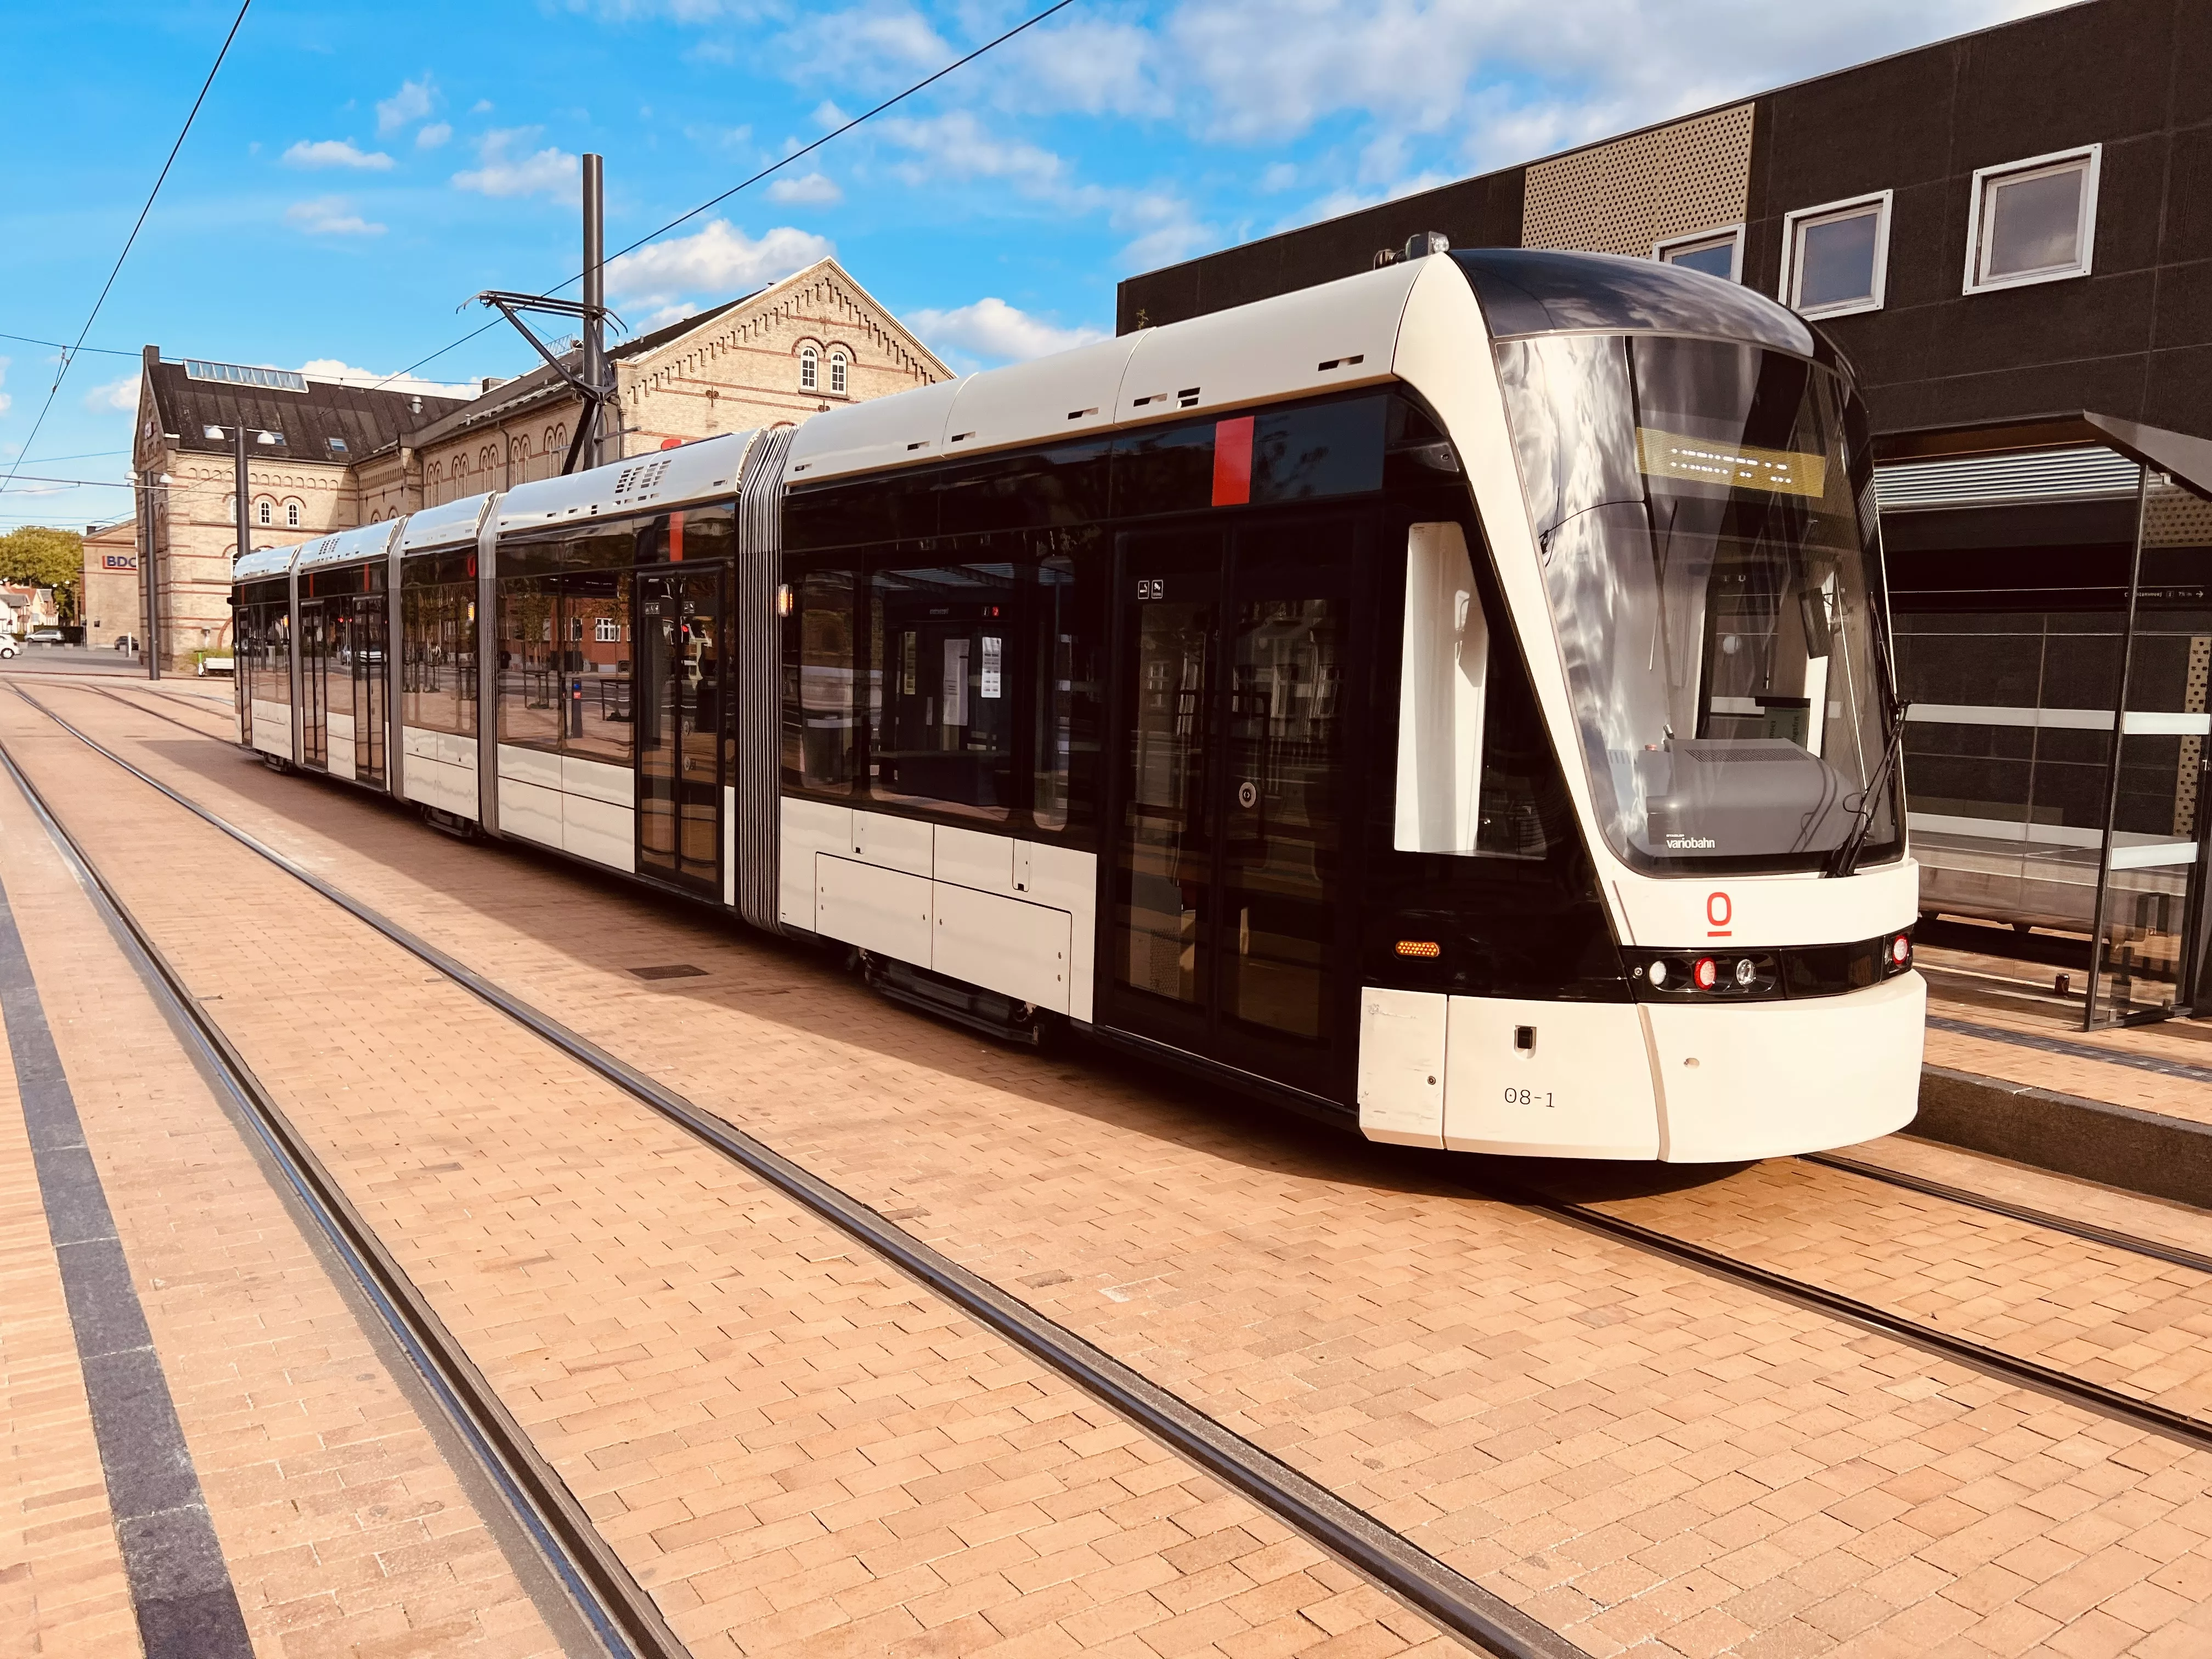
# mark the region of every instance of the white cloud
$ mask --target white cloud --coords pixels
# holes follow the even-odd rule
[[[579,170],[579,157],[550,146],[521,156],[512,153],[517,143],[526,143],[539,131],[539,128],[495,129],[479,140],[479,168],[454,173],[453,182],[455,187],[501,198],[544,193],[563,197],[572,191]]]
[[[1198,217],[1189,202],[1170,191],[1156,190],[1123,194],[1115,203],[1109,219],[1116,228],[1134,236],[1118,258],[1123,270],[1144,270],[1173,263],[1219,243],[1217,229]]]
[[[98,413],[113,411],[135,412],[139,404],[140,371],[134,371],[121,379],[96,386],[83,395],[82,406],[89,411]]]
[[[1151,32],[1136,24],[1079,16],[1058,27],[1030,31],[977,66],[992,76],[991,100],[1000,107],[1034,113],[1162,117],[1174,114],[1174,94],[1159,70],[1160,42]]]
[[[343,196],[329,196],[293,204],[286,211],[286,221],[309,234],[377,235],[385,233],[386,225],[365,221]]]
[[[480,114],[490,112],[495,107],[490,100],[480,98],[471,107],[470,112],[473,114]]]
[[[350,365],[338,358],[313,359],[299,366],[299,372],[311,380],[342,385],[448,397],[473,398],[481,391],[478,383],[447,384],[410,376],[388,377],[372,370]]]
[[[441,147],[451,138],[453,131],[449,123],[439,122],[423,126],[416,134],[416,143],[417,149],[426,150]]]
[[[392,156],[381,152],[362,152],[350,139],[296,142],[284,152],[282,160],[289,166],[313,169],[335,167],[372,171],[386,171],[394,166]]]
[[[801,177],[782,177],[772,181],[767,192],[769,199],[781,203],[823,206],[836,205],[843,199],[843,192],[834,181],[817,171]]]
[[[1069,169],[1061,156],[1024,140],[1002,138],[991,134],[970,111],[957,110],[940,116],[925,118],[892,118],[884,121],[881,131],[886,138],[912,153],[916,160],[894,167],[895,175],[913,186],[936,178],[1001,180],[1034,197],[1064,191]]]
[[[379,101],[377,106],[379,135],[387,135],[428,116],[433,110],[437,92],[434,79],[428,73],[419,80],[406,80],[390,99]]]
[[[642,306],[671,307],[684,296],[705,295],[717,301],[755,289],[784,277],[834,252],[833,245],[823,237],[790,227],[777,227],[752,240],[723,219],[715,219],[692,235],[661,241],[611,262],[606,271],[609,292]]]
[[[866,5],[811,15],[776,40],[775,50],[793,80],[827,80],[889,90],[912,81],[917,74],[937,70],[960,55],[918,11],[908,6]]]
[[[1088,326],[1063,327],[1023,311],[998,298],[988,296],[969,305],[949,310],[923,308],[908,313],[905,319],[931,344],[997,362],[1021,361],[1069,349],[1107,337],[1105,331]]]

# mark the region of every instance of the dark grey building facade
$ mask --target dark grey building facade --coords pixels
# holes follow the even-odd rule
[[[2098,938],[2084,1016],[2092,1022],[2212,1007],[2212,0],[2091,0],[1130,278],[1118,293],[1120,329],[1159,325],[1352,274],[1420,232],[1440,231],[1455,245],[1571,247],[1686,262],[1778,296],[1824,328],[1854,366],[1875,430],[1900,690],[1911,702],[1906,768],[1926,909]]]

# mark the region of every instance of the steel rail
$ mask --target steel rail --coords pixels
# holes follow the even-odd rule
[[[193,726],[174,716],[122,696],[106,686],[80,683],[87,677],[54,677],[39,681],[40,684],[97,694],[133,711],[156,718],[210,741],[235,743],[228,732],[213,732]]]
[[[1532,1188],[1500,1182],[1493,1190],[1529,1208],[1610,1238],[1942,1356],[1976,1370],[2201,1449],[2212,1450],[2212,1422],[1947,1332],[1870,1303],[1740,1260],[1581,1203],[1554,1199]]]
[[[2134,1234],[1987,1195],[1861,1160],[1831,1153],[1799,1154],[1801,1160],[2016,1219],[2025,1223],[2212,1275],[2212,1256]]]
[[[2002,1199],[1834,1153],[1800,1153],[1800,1160],[2021,1221],[2027,1224],[2212,1275],[2212,1257],[2182,1247]],[[227,741],[226,734],[208,732],[118,694],[107,687],[82,683],[83,677],[57,677],[55,680],[72,690],[92,691],[131,709],[149,714],[213,741]]]
[[[70,869],[147,981],[274,1160],[287,1183],[479,1462],[597,1640],[617,1659],[688,1659],[688,1650],[600,1535],[586,1513],[410,1279],[112,884],[3,743],[0,760]]]
[[[1396,1531],[1001,1287],[964,1267],[867,1205],[717,1115],[709,1113],[241,829],[156,779],[76,727],[16,685],[17,695],[97,754],[281,870],[570,1058],[737,1164],[1142,1428],[1148,1434],[1468,1644],[1504,1659],[1590,1659],[1584,1650],[1522,1612]]]

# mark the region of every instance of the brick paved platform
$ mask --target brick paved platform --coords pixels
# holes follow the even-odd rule
[[[2081,974],[1954,945],[1920,953],[1930,985],[1928,1063],[1916,1133],[2156,1196],[2212,1206],[2212,1022],[2182,1020],[2082,1032]],[[1953,937],[1973,931],[1952,923]]]
[[[1445,1638],[1304,1541],[784,1200],[331,909],[288,878],[112,770],[20,705],[0,708],[0,732],[220,1019],[695,1653],[1257,1655],[1384,1655],[1446,1646]],[[347,1376],[358,1331],[316,1331],[317,1348],[270,1356],[342,1418],[308,1443],[295,1425],[272,1462],[266,1403],[237,1372],[239,1348],[270,1319],[238,1300],[235,1228],[198,1181],[207,1149],[179,1146],[165,1086],[141,1057],[95,1140],[166,1143],[177,1166],[147,1170],[193,1221],[144,1212],[130,1253],[153,1282],[189,1299],[198,1322],[155,1342],[174,1372],[206,1381],[210,1427],[184,1413],[234,1573],[274,1652],[474,1653],[506,1628],[463,1631],[378,1589],[380,1649],[351,1626],[308,1644],[287,1631],[316,1597],[340,1601],[397,1571],[441,1571],[478,1623],[501,1624],[500,1562],[478,1528],[392,1513],[416,1533],[365,1561],[301,1516],[301,1501],[251,1483],[290,1474],[334,1489],[379,1474],[453,1478],[368,1444],[367,1375]],[[112,961],[95,975],[65,952],[114,947],[86,913],[37,924],[57,973],[95,1005],[125,977]],[[100,1614],[104,1640],[128,1642],[128,1602],[71,1591],[88,1569],[72,1555],[56,1569],[56,1631]],[[57,899],[82,906],[12,789],[0,789],[0,827],[14,863],[45,860]],[[255,1182],[237,1134],[211,1119],[205,1133]],[[99,1465],[76,1449],[72,1476],[96,1493]]]
[[[53,690],[55,705],[135,760],[696,1101],[771,1143],[1360,1504],[1595,1655],[2201,1655],[2212,1648],[2212,1456],[1473,1192],[1467,1163],[1334,1137],[1091,1052],[1014,1053],[879,1001],[817,957],[531,853],[454,843],[342,787],[271,775],[230,746],[222,710],[160,706],[209,738],[79,690]],[[0,732],[112,874],[483,1367],[697,1652],[1364,1652],[1443,1645],[1427,1627],[786,1203],[547,1051],[0,695]],[[1739,1170],[1547,1172],[1634,1219],[2188,1411],[2212,1411],[2212,1290],[2191,1273],[1790,1160]],[[2202,1215],[1896,1138],[1861,1155],[2204,1249]],[[60,915],[25,926],[35,960],[82,923]],[[681,963],[702,973],[647,982],[634,969]],[[125,1131],[86,1109],[97,1148]],[[0,802],[10,852],[30,842]]]

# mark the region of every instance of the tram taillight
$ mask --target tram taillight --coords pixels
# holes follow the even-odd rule
[[[1717,964],[1712,957],[1701,957],[1695,963],[1692,975],[1692,981],[1698,989],[1710,991],[1715,988],[1718,979]]]
[[[1433,940],[1401,940],[1395,943],[1395,952],[1399,957],[1422,959],[1436,959],[1441,957],[1440,943]]]
[[[1893,972],[1901,972],[1911,966],[1912,951],[1911,939],[1909,933],[1900,933],[1892,939],[1889,949],[1889,958]]]

